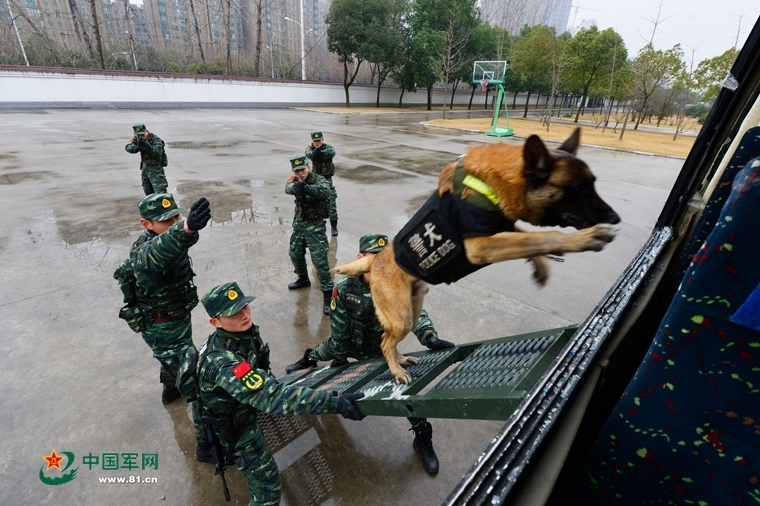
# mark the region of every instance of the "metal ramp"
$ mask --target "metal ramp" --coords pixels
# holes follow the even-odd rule
[[[364,415],[495,420],[507,420],[512,413],[562,350],[576,330],[578,325],[466,344],[443,350],[414,352],[406,355],[418,357],[419,363],[406,369],[414,379],[410,385],[396,385],[383,358],[354,362],[335,368],[327,366],[296,372],[279,379],[285,383],[343,392],[362,392],[366,396],[356,404]]]

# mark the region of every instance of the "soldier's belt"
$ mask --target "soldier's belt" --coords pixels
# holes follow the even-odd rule
[[[153,318],[153,322],[154,324],[163,323],[175,320],[176,318],[170,315],[160,315]]]

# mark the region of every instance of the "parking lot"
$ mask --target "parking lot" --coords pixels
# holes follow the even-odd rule
[[[237,281],[246,294],[256,296],[251,314],[270,350],[275,375],[329,335],[329,318],[321,314],[322,295],[316,282],[309,290],[288,291],[286,285],[295,279],[287,250],[295,203],[283,190],[290,171],[289,158],[302,154],[312,130],[320,130],[335,150],[340,236],[330,238],[330,265],[355,259],[360,236],[371,232],[393,236],[436,187],[438,171],[472,145],[500,140],[479,134],[427,128],[418,123],[441,113],[369,115],[326,114],[294,110],[37,110],[0,112],[3,133],[0,148],[0,395],[0,505],[53,505],[153,504],[182,505],[248,504],[246,481],[234,468],[226,473],[233,502],[226,504],[212,466],[194,460],[194,436],[184,401],[161,405],[158,364],[141,338],[117,318],[122,296],[111,275],[141,232],[137,203],[141,197],[139,158],[124,151],[133,123],[142,122],[167,143],[169,187],[184,208],[203,195],[211,201],[213,220],[191,252],[199,295],[226,281]],[[537,288],[523,260],[490,266],[454,284],[432,286],[425,304],[442,338],[462,343],[581,323],[647,239],[683,161],[582,147],[579,154],[597,175],[597,192],[622,216],[618,237],[602,252],[567,255],[562,263],[554,262],[548,287]],[[272,430],[279,435],[270,442],[282,474],[284,505],[335,505],[440,504],[504,423],[470,420],[433,420],[433,442],[440,460],[440,474],[431,477],[423,469],[412,447],[413,434],[404,418],[370,417],[359,423],[328,414],[283,420]],[[38,476],[52,450],[72,453],[77,479],[58,486],[44,485]],[[193,311],[193,340],[199,347],[212,329],[201,305]],[[138,455],[138,468],[107,466],[104,454]],[[401,344],[402,353],[421,348],[412,336]],[[156,455],[157,465],[142,466],[144,455]],[[127,483],[101,483],[109,478],[126,477]]]

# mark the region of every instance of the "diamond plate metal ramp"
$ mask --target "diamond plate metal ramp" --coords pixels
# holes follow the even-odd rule
[[[466,344],[443,350],[414,352],[406,355],[418,357],[419,363],[406,369],[414,379],[410,385],[396,385],[383,358],[354,362],[335,368],[327,366],[296,372],[281,378],[281,382],[341,392],[363,392],[366,396],[357,402],[358,409],[365,415],[496,420],[506,420],[562,350],[578,327],[574,325],[566,327]]]

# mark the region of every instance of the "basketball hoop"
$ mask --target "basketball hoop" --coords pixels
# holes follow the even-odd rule
[[[482,79],[481,82],[481,91],[486,91],[490,80],[488,79]]]

